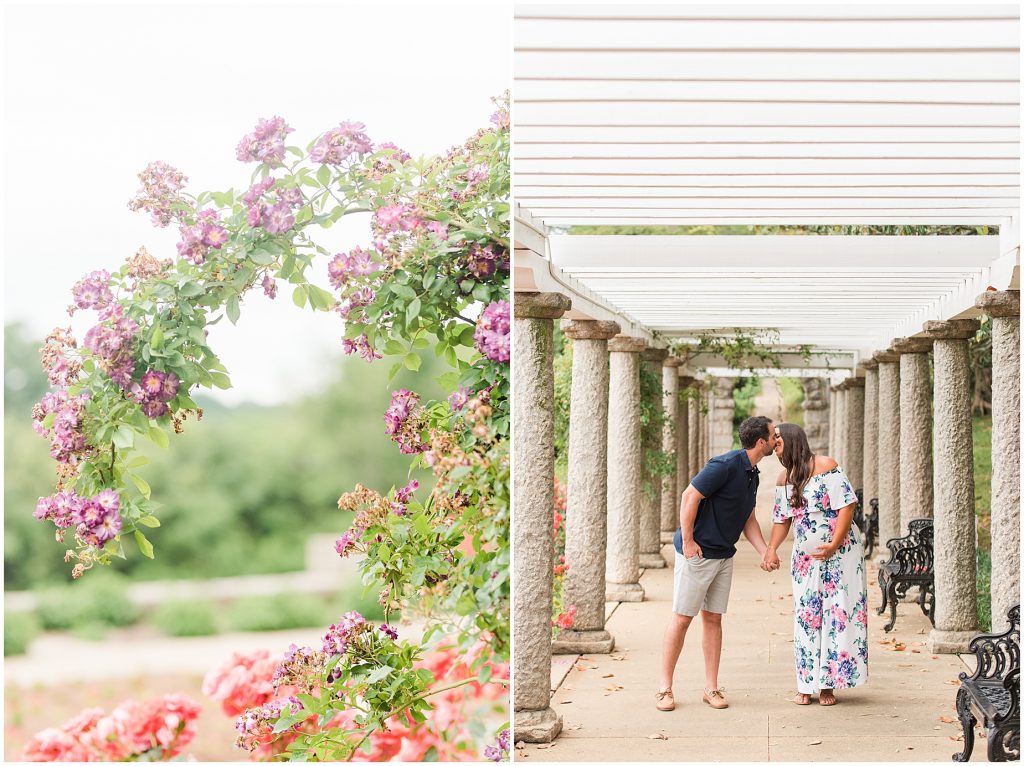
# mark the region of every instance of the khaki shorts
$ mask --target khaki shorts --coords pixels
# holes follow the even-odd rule
[[[702,610],[723,615],[727,609],[733,570],[733,558],[711,559],[695,557],[689,560],[676,551],[675,558],[673,611],[678,614],[692,617]]]

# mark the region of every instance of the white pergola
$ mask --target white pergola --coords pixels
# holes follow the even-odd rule
[[[926,320],[974,316],[976,296],[987,289],[1019,289],[1019,10],[1017,5],[989,6],[524,6],[517,6],[513,124],[516,213],[515,289],[564,292],[574,300],[570,317],[618,320],[628,334],[663,341],[733,328],[778,327],[781,351],[808,344],[827,356],[828,367],[854,369],[858,361],[899,337],[916,335]],[[734,224],[833,224],[998,226],[999,236],[732,236],[570,235],[561,233],[573,225],[726,225]]]

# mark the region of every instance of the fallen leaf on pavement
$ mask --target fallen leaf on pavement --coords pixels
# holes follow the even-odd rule
[[[610,673],[602,676],[602,678],[609,678],[614,677],[614,674]]]
[[[572,704],[572,700],[564,700],[559,703],[561,704]]]
[[[957,679],[952,679],[950,680],[946,680],[945,683],[951,685],[956,686],[960,686],[960,681]]]
[[[812,741],[807,744],[810,745],[818,745],[822,744],[822,740],[818,739]]]
[[[947,724],[955,722],[953,718],[943,715],[944,716],[939,716],[939,720]]]
[[[903,651],[906,649],[906,645],[902,643],[896,643],[893,647],[894,652],[895,651]]]
[[[668,740],[667,736],[662,733],[658,733],[656,734],[652,734],[647,737],[649,739],[664,740]]]
[[[963,741],[963,735],[961,734],[959,735],[953,736],[949,736],[949,739],[953,741]]]

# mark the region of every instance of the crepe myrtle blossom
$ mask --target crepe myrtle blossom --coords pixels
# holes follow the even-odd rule
[[[83,429],[85,408],[90,398],[89,394],[70,395],[66,388],[53,392],[44,393],[41,401],[33,406],[33,427],[40,436],[51,439],[50,455],[59,462],[71,465],[76,464],[88,445]],[[51,413],[54,417],[48,428],[43,423]]]
[[[394,500],[390,501],[390,506],[395,515],[402,516],[406,515],[407,511],[407,504],[411,496],[419,487],[419,481],[413,478],[406,486],[396,491]]]
[[[97,270],[90,273],[77,282],[72,289],[75,306],[80,309],[102,309],[112,301],[113,296],[109,286],[110,274],[107,270]]]
[[[374,213],[374,223],[378,229],[385,232],[402,231],[412,231],[423,223],[419,210],[414,205],[397,203],[382,206],[377,208]]]
[[[322,641],[324,653],[331,657],[344,654],[353,639],[357,637],[367,623],[365,619],[358,611],[350,611],[342,616],[337,623],[330,625]]]
[[[328,131],[317,140],[310,151],[310,158],[313,162],[336,165],[340,164],[353,154],[366,154],[372,151],[372,143],[363,131],[366,127],[362,122],[344,121],[335,128]]]
[[[261,284],[265,295],[271,299],[275,299],[277,294],[277,283],[269,274],[265,274]]]
[[[123,307],[119,304],[113,303],[103,308],[99,315],[100,322],[88,331],[84,339],[84,345],[92,354],[100,359],[103,367],[112,380],[125,390],[130,386],[135,364],[133,348],[138,326],[130,317],[125,316]]]
[[[491,303],[483,311],[478,321],[476,330],[474,334],[475,344],[480,353],[492,361],[505,363],[509,362],[510,350],[510,310],[509,303],[503,299]]]
[[[51,520],[60,531],[74,526],[76,535],[84,542],[98,548],[121,533],[122,522],[119,512],[120,498],[115,490],[107,488],[90,498],[80,496],[72,490],[60,492],[48,497],[40,497],[33,515],[37,520]]]
[[[283,118],[275,116],[269,119],[263,118],[259,119],[253,132],[246,135],[242,138],[236,148],[236,158],[242,162],[258,162],[274,165],[280,164],[284,158],[286,149],[284,141],[287,135],[295,130],[286,124]]]
[[[465,387],[460,385],[455,392],[449,395],[447,400],[452,411],[455,412],[461,411],[465,406],[469,398],[469,390]]]
[[[221,225],[217,211],[213,210],[204,210],[197,214],[195,223],[191,225],[182,225],[179,229],[182,239],[176,246],[178,254],[194,265],[201,265],[211,249],[220,250],[228,239],[227,230]]]
[[[340,290],[345,286],[351,277],[372,275],[380,270],[380,265],[374,261],[373,254],[358,247],[347,253],[336,253],[328,264],[328,277],[332,286]]]
[[[163,372],[151,369],[142,375],[140,382],[132,386],[131,391],[133,397],[141,406],[142,410],[148,417],[153,418],[161,417],[169,412],[168,403],[176,397],[180,384],[180,380],[174,372]]]
[[[509,755],[510,749],[510,731],[507,727],[499,733],[495,742],[493,745],[488,745],[484,750],[484,758],[494,762],[499,762]]]

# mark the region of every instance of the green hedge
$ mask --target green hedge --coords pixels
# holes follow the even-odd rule
[[[24,654],[31,642],[39,632],[39,625],[35,616],[30,613],[13,612],[5,611],[4,622],[4,656]]]
[[[155,610],[151,617],[152,623],[162,632],[168,635],[177,637],[214,635],[219,632],[218,611],[211,602],[191,600],[189,601],[170,601],[163,604]]]

